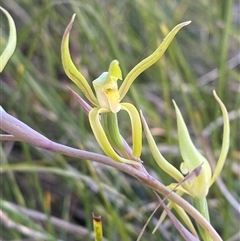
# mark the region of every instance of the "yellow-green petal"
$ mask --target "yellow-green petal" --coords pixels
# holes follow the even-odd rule
[[[101,147],[102,149],[106,154],[108,156],[114,160],[120,162],[129,164],[133,165],[137,165],[138,164],[137,162],[132,160],[126,159],[118,155],[112,147],[108,140],[103,128],[99,119],[99,114],[103,113],[108,112],[108,110],[103,108],[99,109],[97,108],[93,108],[89,113],[89,119],[92,130],[97,141]]]
[[[219,104],[221,108],[223,116],[224,127],[223,128],[223,136],[222,147],[220,155],[214,172],[211,181],[210,186],[213,184],[221,172],[222,169],[226,159],[229,148],[230,142],[230,128],[228,114],[226,107],[217,95],[215,91],[213,91],[214,96],[216,100]]]
[[[61,46],[61,54],[63,66],[64,70],[67,75],[81,90],[87,98],[93,105],[98,106],[98,102],[90,86],[87,81],[82,74],[78,71],[73,62],[70,55],[69,46],[69,35],[75,18],[76,14],[74,14],[64,33]]]
[[[142,113],[143,112],[140,112],[143,125],[143,127],[148,143],[150,150],[155,160],[161,169],[167,173],[177,181],[180,182],[184,177],[178,169],[177,169],[163,157],[158,148],[156,144],[150,131],[146,121]]]
[[[180,152],[183,159],[185,163],[184,165],[188,170],[190,172],[194,170],[197,167],[202,164],[202,171],[200,175],[194,179],[188,182],[190,186],[188,190],[193,197],[203,198],[207,195],[210,184],[211,176],[211,169],[209,164],[207,160],[201,155],[192,142],[185,123],[182,116],[180,111],[175,102],[173,101],[175,107],[177,119],[178,133]]]
[[[119,80],[118,79],[122,80],[122,74],[121,70],[119,66],[119,62],[117,60],[113,60],[110,64],[108,74],[109,72],[109,76],[112,80],[112,78],[115,78],[115,80]]]
[[[8,61],[14,52],[16,47],[17,40],[17,36],[15,24],[13,19],[9,13],[8,12],[8,11],[1,7],[0,6],[1,11],[5,14],[8,20],[10,30],[9,32],[9,36],[7,44],[0,57],[0,72],[2,72]]]
[[[128,103],[121,103],[121,109],[127,111],[128,114],[130,118],[131,124],[132,133],[132,137],[133,147],[132,146],[133,152],[133,156],[139,158],[141,154],[142,148],[142,127],[141,120],[139,114],[137,110],[132,104]]]
[[[159,60],[164,53],[175,36],[181,28],[191,23],[191,21],[186,21],[174,27],[171,31],[166,37],[157,49],[149,56],[143,60],[138,64],[128,73],[121,86],[119,90],[120,96],[120,101],[122,100],[128,91],[133,82],[140,74],[151,66]]]

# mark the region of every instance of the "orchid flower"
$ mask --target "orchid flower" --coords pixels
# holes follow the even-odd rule
[[[224,105],[214,90],[213,94],[216,100],[220,106],[223,116],[224,123],[223,132],[223,139],[221,151],[216,167],[213,173],[209,164],[205,157],[198,151],[192,142],[185,123],[180,111],[175,102],[173,101],[176,110],[179,144],[180,151],[183,161],[180,167],[180,171],[167,161],[162,155],[156,145],[145,120],[142,114],[142,117],[143,126],[151,152],[159,167],[171,176],[178,182],[180,182],[184,179],[184,175],[192,172],[196,168],[201,165],[202,170],[200,174],[195,178],[182,184],[177,187],[177,183],[173,183],[169,185],[169,189],[176,189],[178,194],[182,196],[185,192],[194,198],[197,207],[204,217],[209,220],[208,210],[207,206],[206,197],[211,186],[215,182],[217,178],[220,174],[224,165],[227,155],[229,147],[230,139],[230,131],[228,114],[226,109]],[[182,215],[184,221],[190,226],[191,221],[185,216],[181,214],[185,210],[181,210],[180,207],[170,202],[169,207],[173,206],[179,213],[181,217]],[[209,237],[203,235],[205,240],[210,240]],[[155,226],[158,227],[160,222]],[[161,216],[161,222],[163,219]],[[204,230],[201,231],[204,233]]]
[[[155,143],[145,120],[142,115],[143,125],[150,148],[153,155],[161,169],[162,169],[170,175],[177,181],[180,182],[184,178],[183,174],[186,174],[194,170],[194,169],[202,164],[202,171],[200,175],[187,183],[182,185],[179,189],[192,196],[198,198],[202,198],[207,196],[208,191],[211,186],[215,181],[221,172],[228,152],[229,147],[230,133],[229,121],[227,111],[224,105],[217,95],[215,91],[213,93],[216,100],[219,104],[221,108],[223,116],[224,123],[223,138],[222,148],[216,168],[213,174],[210,166],[208,162],[205,157],[201,155],[192,142],[185,123],[182,116],[180,111],[175,102],[173,101],[175,108],[177,117],[178,135],[179,139],[180,151],[182,157],[184,161],[181,165],[180,171],[167,161],[162,155],[159,151]]]
[[[74,14],[64,33],[61,47],[62,61],[64,69],[67,75],[81,90],[90,103],[94,106],[89,112],[89,121],[95,137],[103,150],[108,156],[117,161],[130,164],[135,165],[139,162],[142,148],[142,126],[139,114],[135,107],[129,103],[122,103],[121,101],[125,96],[134,80],[144,71],[155,63],[163,54],[179,30],[184,26],[188,25],[190,21],[185,22],[178,25],[170,32],[159,47],[155,51],[155,52],[135,66],[127,75],[123,81],[122,85],[118,88],[117,80],[122,80],[122,73],[117,60],[113,60],[110,64],[108,71],[101,74],[98,78],[93,81],[93,87],[95,91],[95,94],[85,78],[76,68],[71,58],[69,50],[69,35],[76,15]],[[117,118],[117,114],[121,109],[127,112],[130,118],[132,133],[132,153],[126,152],[126,144],[119,132]],[[99,116],[102,115],[103,126],[101,122]]]
[[[10,30],[9,34],[9,38],[6,46],[4,50],[0,56],[0,73],[2,72],[8,61],[14,52],[14,51],[16,47],[17,37],[15,24],[13,19],[9,13],[8,12],[8,11],[1,7],[0,8],[0,9],[6,16],[8,20]]]

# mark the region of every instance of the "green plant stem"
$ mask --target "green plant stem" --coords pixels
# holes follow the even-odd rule
[[[194,206],[205,218],[210,224],[210,219],[209,214],[207,200],[206,198],[202,198],[202,199],[195,198],[194,200],[193,198],[193,204]],[[201,226],[197,223],[198,228],[201,235],[204,241],[212,241],[211,237],[209,235],[206,230],[207,229],[202,228],[202,226]]]

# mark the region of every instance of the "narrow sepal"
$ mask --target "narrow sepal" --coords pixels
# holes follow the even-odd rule
[[[78,71],[73,62],[70,55],[69,46],[69,35],[75,18],[76,14],[74,14],[64,33],[61,45],[61,54],[62,62],[64,70],[67,75],[81,90],[90,102],[96,106],[98,106],[98,102],[90,86],[84,76]]]
[[[174,27],[171,31],[166,37],[157,49],[149,56],[136,65],[127,75],[122,84],[119,90],[120,96],[120,101],[122,100],[128,91],[133,82],[140,74],[151,66],[159,60],[166,50],[172,41],[175,36],[181,28],[191,23],[191,21],[187,21],[182,23],[181,23]]]
[[[17,36],[15,24],[13,19],[9,13],[8,12],[8,11],[1,7],[0,8],[1,10],[6,16],[7,17],[10,30],[9,32],[9,36],[6,47],[5,48],[0,56],[0,73],[2,72],[6,65],[8,61],[14,52],[16,47],[17,40]]]
[[[158,148],[156,144],[150,131],[146,121],[141,111],[140,113],[143,125],[144,132],[148,142],[150,150],[155,160],[161,169],[167,173],[177,181],[180,182],[184,177],[178,169],[177,169],[164,158]]]
[[[139,114],[137,110],[132,104],[128,103],[121,103],[121,109],[127,111],[128,114],[130,118],[131,123],[132,135],[133,152],[133,156],[139,158],[141,154],[142,150],[142,127],[141,120]]]
[[[226,159],[229,148],[230,142],[230,127],[228,113],[226,107],[217,95],[215,91],[213,91],[214,96],[216,100],[219,104],[221,108],[223,116],[223,123],[224,123],[223,127],[223,131],[222,146],[219,158],[213,174],[212,177],[210,185],[211,186],[215,181],[221,172]]]

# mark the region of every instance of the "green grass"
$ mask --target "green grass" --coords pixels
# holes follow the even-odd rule
[[[177,150],[178,144],[175,115],[172,99],[176,101],[183,114],[196,146],[206,152],[206,145],[211,151],[216,161],[221,148],[222,124],[208,132],[209,143],[205,143],[201,137],[204,130],[221,115],[220,109],[212,94],[214,88],[230,112],[233,112],[231,123],[231,142],[229,154],[221,176],[228,190],[235,198],[239,200],[239,175],[233,167],[239,164],[239,109],[240,103],[239,62],[229,67],[228,61],[234,58],[239,52],[239,20],[235,12],[239,7],[233,0],[225,1],[185,1],[153,1],[130,0],[114,1],[109,0],[54,1],[39,1],[21,0],[14,4],[10,1],[5,1],[3,5],[12,15],[16,23],[18,35],[18,44],[17,49],[0,78],[0,103],[6,111],[54,141],[71,146],[95,152],[102,153],[91,131],[87,116],[70,93],[67,85],[78,91],[76,87],[65,75],[61,63],[60,46],[63,33],[73,13],[77,14],[70,37],[72,56],[78,68],[89,81],[93,80],[108,68],[110,62],[114,59],[118,59],[124,75],[140,61],[154,51],[159,43],[176,24],[188,20],[192,20],[191,24],[180,31],[162,59],[136,79],[125,100],[142,109],[159,147],[165,150],[164,156],[178,168],[181,162],[181,158]],[[136,240],[138,234],[157,203],[155,194],[132,177],[118,171],[87,160],[79,160],[35,148],[25,143],[17,143],[1,142],[1,165],[9,165],[8,171],[1,173],[1,208],[14,223],[25,226],[47,236],[46,240],[92,240],[92,212],[102,216],[105,238],[112,241],[123,240]],[[208,198],[212,223],[224,241],[230,239],[239,231],[239,215],[216,184],[211,187]],[[159,212],[151,221],[141,240],[183,240],[168,220],[155,235],[151,234],[161,212]],[[160,170],[151,156],[145,138],[142,159],[149,172],[167,185],[173,180]],[[3,226],[1,236],[3,240],[19,240],[25,237],[18,229]],[[51,216],[83,228],[82,232],[63,227],[50,220]],[[131,140],[128,120],[122,115],[120,124],[122,133],[127,140]],[[35,219],[29,213],[34,210],[46,214],[46,222]],[[7,36],[7,23],[1,13],[1,35]],[[10,203],[24,207],[28,211],[21,213]],[[217,69],[217,77],[206,74]]]

